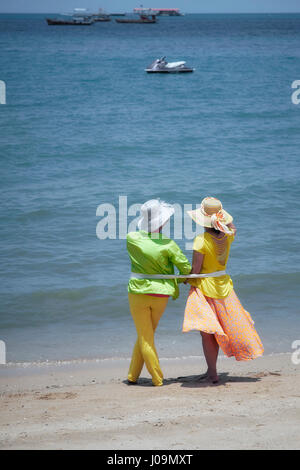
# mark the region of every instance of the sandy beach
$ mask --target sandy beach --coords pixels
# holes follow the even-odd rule
[[[300,366],[292,363],[290,353],[263,357],[249,362],[238,363],[234,359],[220,358],[219,363],[220,385],[209,385],[198,380],[198,375],[206,371],[203,358],[197,358],[160,360],[165,376],[165,384],[161,387],[152,387],[148,373],[145,369],[138,385],[128,386],[125,380],[129,361],[125,359],[115,360],[98,360],[74,363],[2,366],[0,371],[1,407],[0,449],[153,449],[191,449],[300,449]]]

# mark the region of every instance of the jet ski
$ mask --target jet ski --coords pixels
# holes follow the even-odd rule
[[[166,56],[156,60],[148,66],[149,67],[144,70],[148,73],[174,73],[193,72],[194,70],[195,69],[185,66],[186,62],[184,61],[172,62],[168,63],[166,60]]]

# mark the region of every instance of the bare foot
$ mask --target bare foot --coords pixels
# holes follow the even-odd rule
[[[208,369],[205,374],[201,375],[198,380],[207,380],[212,383],[215,384],[219,382],[219,378],[216,371],[210,372],[209,369]]]
[[[213,384],[215,384],[219,383],[219,378],[217,374],[216,374],[209,376],[209,381]]]

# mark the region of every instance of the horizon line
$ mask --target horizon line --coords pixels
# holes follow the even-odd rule
[[[246,12],[230,11],[226,12],[222,11],[218,12],[182,12],[185,14],[239,14],[291,14],[300,14],[300,10],[298,11],[273,11],[259,12],[261,11],[253,12]],[[54,11],[50,12],[50,11],[41,12],[35,11],[29,12],[17,11],[19,12],[5,11],[0,11],[0,14],[46,14],[59,13],[58,11]],[[132,13],[132,11],[122,11],[122,13]],[[120,12],[120,11],[116,12],[111,12],[107,14],[121,13]]]

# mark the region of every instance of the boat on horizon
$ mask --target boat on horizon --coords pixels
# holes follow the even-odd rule
[[[48,25],[62,25],[83,26],[88,26],[93,25],[94,21],[89,13],[87,9],[79,8],[75,8],[72,13],[63,13],[59,14],[59,17],[53,18],[46,18]]]
[[[111,21],[110,14],[107,13],[101,8],[100,7],[98,13],[91,14],[91,19],[95,21],[93,22],[104,22]]]
[[[48,25],[64,25],[89,26],[93,24],[95,22],[94,21],[87,18],[73,18],[69,20],[65,19],[55,18],[46,18]]]
[[[155,12],[156,15],[161,16],[183,16],[183,15],[178,8],[151,8],[152,11]],[[138,8],[134,8],[134,13],[135,13],[139,14],[140,12],[144,10],[144,9],[142,6]]]
[[[157,21],[156,16],[157,18],[157,13],[155,13],[152,9],[148,8],[150,9],[140,9],[140,12],[138,13],[139,17],[139,19],[135,18],[118,19],[114,20],[118,23],[130,23],[143,24],[147,24],[156,23]]]

